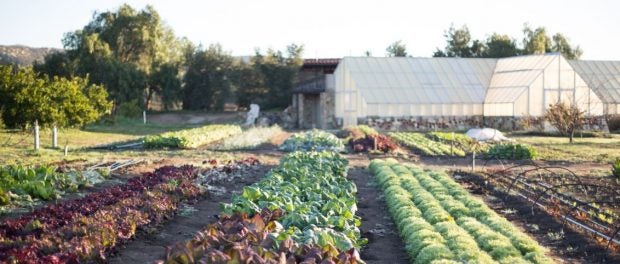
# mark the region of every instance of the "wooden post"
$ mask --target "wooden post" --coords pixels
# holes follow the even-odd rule
[[[58,147],[57,136],[57,127],[55,124],[52,129],[52,148],[56,148]]]
[[[65,145],[64,150],[64,157],[67,157],[68,155],[68,145]]]
[[[38,120],[35,120],[34,125],[34,148],[35,150],[39,150],[40,146],[39,133],[39,129]]]
[[[147,122],[146,111],[143,111],[143,123],[146,124]]]
[[[476,167],[475,163],[476,157],[476,152],[474,149],[472,157],[472,172],[476,171],[475,170],[475,165]]]
[[[452,132],[451,148],[451,155],[454,156],[453,150],[454,146],[454,142],[455,136],[454,132]]]

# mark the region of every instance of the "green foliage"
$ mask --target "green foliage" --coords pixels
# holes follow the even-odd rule
[[[620,158],[616,158],[616,159],[612,166],[612,174],[616,179],[620,180]]]
[[[41,77],[34,72],[32,68],[24,68],[14,69],[8,66],[0,66],[0,91],[3,95],[0,99],[2,118],[7,126],[14,128],[19,127],[23,128],[27,125],[38,121],[39,125],[46,127],[55,125],[61,127],[78,127],[93,122],[110,110],[111,105],[107,100],[106,90],[100,85],[88,85],[88,79],[79,78],[67,79],[63,77],[55,77],[50,79],[45,76]]]
[[[301,133],[296,133],[289,137],[279,148],[280,150],[292,152],[293,151],[305,150],[306,151],[319,151],[328,150],[340,152],[344,152],[344,146],[343,142],[334,135],[328,132],[322,131],[323,130],[315,130],[317,129]]]
[[[231,96],[233,90],[231,74],[232,74],[234,61],[232,56],[224,51],[219,44],[211,45],[205,50],[198,50],[187,60],[188,68],[184,78],[185,86],[183,101],[183,108],[191,110],[221,110],[226,102]]]
[[[144,148],[177,148],[190,149],[211,143],[242,132],[241,128],[236,125],[208,125],[202,127],[171,132],[164,133],[159,135],[147,136],[144,139]]]
[[[615,114],[617,115],[610,115],[608,116],[606,121],[608,126],[609,132],[620,132],[620,114]]]
[[[543,26],[532,30],[527,24],[523,30],[523,37],[522,46],[518,45],[517,41],[509,36],[496,33],[491,34],[486,40],[476,40],[472,38],[468,28],[465,24],[460,28],[456,28],[452,25],[444,34],[447,43],[444,50],[437,49],[432,57],[461,57],[498,58],[530,54],[544,54],[550,52],[558,52],[568,59],[579,59],[583,52],[579,47],[572,47],[567,38],[563,34],[558,33],[550,37]]]
[[[143,111],[139,104],[138,100],[134,98],[134,100],[124,102],[120,104],[117,111],[117,115],[128,118],[139,118],[142,114]]]
[[[409,132],[392,132],[387,134],[398,142],[408,147],[409,147],[422,154],[430,156],[440,156],[444,155],[461,156],[461,157],[466,155],[465,151],[457,146],[452,146],[440,142],[434,141],[425,136],[421,133]]]
[[[406,249],[413,263],[552,263],[552,260],[545,256],[545,249],[539,246],[536,242],[520,231],[508,221],[498,215],[481,201],[474,197],[446,174],[441,172],[426,171],[414,166],[404,166],[392,159],[385,160],[373,160],[369,167],[384,194],[388,209],[406,245]]]
[[[407,56],[406,45],[399,40],[391,44],[386,48],[387,56],[390,57],[405,57]]]
[[[485,154],[485,158],[490,159],[494,158],[501,159],[524,160],[535,159],[539,156],[537,152],[532,146],[525,144],[501,143],[503,144],[495,144],[491,146]]]
[[[0,167],[0,204],[7,205],[13,195],[15,199],[23,200],[24,198],[19,196],[30,196],[25,199],[35,198],[45,200],[57,199],[64,191],[74,191],[85,184],[85,180],[68,176],[70,175],[55,172],[55,168],[41,166],[35,167],[13,166]]]
[[[126,101],[139,100],[142,104],[147,105],[153,94],[157,93],[163,96],[164,104],[177,99],[180,87],[177,75],[178,65],[182,63],[185,49],[188,44],[185,40],[176,38],[172,30],[164,24],[158,13],[151,5],[142,10],[136,10],[129,5],[123,4],[117,10],[95,13],[92,20],[81,29],[66,34],[63,40],[65,52],[48,55],[43,64],[37,65],[37,69],[51,76],[89,76],[90,83],[97,84],[102,84],[106,87],[111,98],[117,106]]]
[[[259,127],[251,128],[247,130],[240,134],[234,135],[230,137],[226,138],[213,149],[221,150],[237,150],[252,149],[257,147],[267,142],[274,136],[284,132],[279,126],[276,125],[271,127]]]
[[[360,237],[360,232],[358,228],[361,223],[359,217],[355,216],[357,207],[355,195],[357,191],[356,185],[346,178],[347,167],[348,161],[338,154],[333,152],[314,152],[295,152],[287,155],[282,158],[278,167],[274,169],[259,182],[244,188],[241,195],[233,196],[231,204],[223,204],[223,213],[228,216],[237,213],[245,213],[252,214],[260,212],[264,208],[272,210],[281,208],[284,212],[281,222],[285,230],[276,235],[279,242],[291,237],[296,242],[307,244],[317,244],[322,247],[330,245],[342,251],[354,247],[358,248],[367,242]]]

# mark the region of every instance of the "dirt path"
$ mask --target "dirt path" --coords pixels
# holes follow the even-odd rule
[[[358,210],[357,214],[362,218],[362,223],[360,229],[362,236],[369,240],[368,245],[361,249],[361,258],[369,264],[376,263],[389,263],[393,264],[402,263],[409,263],[407,256],[404,250],[404,245],[398,234],[395,226],[392,220],[388,214],[387,207],[380,192],[374,185],[373,177],[365,166],[351,166],[348,176],[357,186],[358,192],[357,196],[358,202]]]
[[[224,187],[227,191],[222,194],[212,193],[205,199],[201,200],[194,204],[189,205],[192,210],[186,210],[187,213],[176,215],[173,219],[157,229],[143,231],[137,235],[136,239],[118,248],[115,255],[109,258],[109,263],[151,263],[164,257],[166,252],[165,247],[180,243],[192,238],[197,231],[201,230],[209,224],[217,220],[215,216],[220,213],[220,203],[225,202],[229,202],[233,194],[241,191],[243,187],[251,184],[259,180],[272,166],[258,166],[256,169],[245,174],[245,177],[236,180],[215,185],[218,188]]]

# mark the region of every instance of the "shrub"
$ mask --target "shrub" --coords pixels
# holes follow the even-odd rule
[[[523,160],[528,159],[535,159],[538,155],[537,151],[532,147],[528,145],[524,144],[495,144],[489,148],[488,152],[485,154],[485,158],[490,159],[494,158],[501,159]]]
[[[607,122],[609,130],[609,132],[620,132],[620,115],[613,115],[608,118]]]
[[[141,115],[143,110],[142,109],[139,104],[137,99],[135,99],[130,101],[121,103],[118,107],[118,111],[117,114],[123,117],[132,118],[139,118]]]
[[[616,179],[620,180],[620,158],[617,158],[615,162],[612,166],[612,174]]]

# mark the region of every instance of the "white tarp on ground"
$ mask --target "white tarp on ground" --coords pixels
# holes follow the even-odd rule
[[[483,141],[506,141],[511,140],[506,137],[499,131],[495,129],[489,128],[483,128],[481,129],[475,128],[474,128],[467,130],[466,135],[473,139],[480,142]]]

